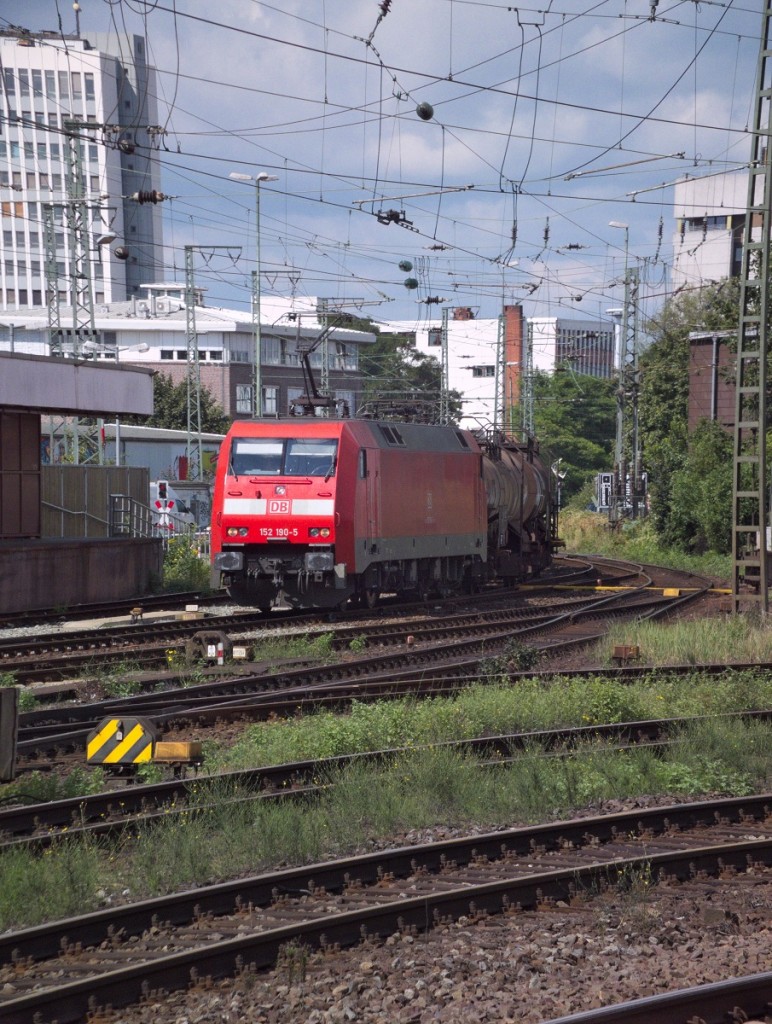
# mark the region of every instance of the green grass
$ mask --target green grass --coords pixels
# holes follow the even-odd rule
[[[352,765],[325,779],[336,784],[316,802],[270,805],[260,801],[229,799],[242,794],[220,781],[201,782],[196,800],[208,810],[144,828],[118,842],[70,839],[37,856],[19,850],[0,854],[0,929],[11,929],[97,909],[117,896],[136,900],[268,869],[311,862],[360,850],[372,841],[431,826],[492,828],[568,816],[586,804],[648,793],[693,796],[709,792],[744,794],[770,785],[772,731],[768,725],[723,720],[690,727],[661,755],[650,749],[623,752],[591,745],[567,758],[545,757],[538,746],[519,755],[513,765],[481,770],[471,758],[436,747],[407,753],[384,765]]]
[[[213,771],[236,770],[278,763],[395,747],[407,747],[494,734],[656,718],[697,716],[772,707],[772,680],[758,673],[729,673],[719,678],[696,674],[687,678],[654,672],[635,685],[597,677],[589,679],[558,677],[547,683],[534,679],[522,679],[516,684],[478,685],[459,690],[455,697],[420,700],[408,698],[370,703],[353,702],[349,715],[337,715],[328,711],[289,720],[264,722],[248,727],[234,743],[226,745],[205,744],[205,767]]]
[[[618,531],[611,531],[607,516],[591,512],[566,509],[560,515],[560,535],[566,545],[566,552],[594,553],[641,563],[654,564],[687,571],[722,580],[730,580],[732,572],[731,556],[710,552],[697,556],[674,549],[663,548],[658,540],[651,523],[645,520],[627,523]]]
[[[768,628],[758,625],[746,616],[726,616],[666,622],[645,621],[613,624],[606,639],[597,644],[598,664],[610,664],[613,644],[635,644],[641,648],[641,660],[647,664],[681,664],[685,665],[714,664],[723,665],[735,662],[772,662],[772,633]]]

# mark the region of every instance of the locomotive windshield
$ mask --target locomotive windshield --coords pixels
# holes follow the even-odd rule
[[[334,475],[337,455],[337,438],[234,438],[232,442],[230,469],[231,475],[266,476],[319,476],[328,478]]]

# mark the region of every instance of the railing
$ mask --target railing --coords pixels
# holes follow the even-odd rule
[[[199,538],[202,534],[195,525],[169,511],[159,512],[136,500],[127,495],[110,494],[110,537],[160,538],[165,549],[170,540],[182,536],[193,537],[200,548]],[[204,531],[206,538],[207,555],[208,553],[208,534]]]
[[[76,533],[74,536],[81,536],[85,537],[94,536],[104,536],[104,532],[109,524],[104,518],[95,515],[87,510],[76,510],[45,500],[41,500],[41,508],[57,513],[64,523],[66,517],[70,517],[68,521],[78,520],[84,524],[82,533]],[[73,536],[69,533],[62,527],[61,537]],[[89,524],[95,525],[96,531],[91,535],[89,531]]]

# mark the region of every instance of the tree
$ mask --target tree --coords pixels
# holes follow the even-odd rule
[[[641,386],[639,397],[639,426],[644,469],[648,472],[650,509],[655,529],[666,544],[688,544],[689,528],[684,533],[683,524],[691,521],[687,510],[674,510],[674,475],[688,468],[690,456],[688,430],[689,364],[689,333],[695,331],[728,330],[737,328],[739,316],[739,280],[727,279],[718,284],[679,294],[666,302],[658,314],[647,322],[647,333],[654,339],[640,358]]]
[[[732,438],[719,424],[704,419],[690,436],[688,457],[681,468],[673,473],[671,483],[671,513],[667,525],[668,540],[686,550],[701,553],[708,549],[723,554],[731,551],[732,511]]]
[[[126,417],[125,422],[145,426],[169,429],[187,430],[187,382],[183,380],[175,385],[169,375],[162,373],[156,373],[153,378],[154,400],[154,413],[149,417]],[[207,387],[201,385],[201,431],[211,433],[226,433],[232,421],[216,401]]]
[[[562,459],[561,471],[566,471],[563,493],[566,500],[580,491],[598,472],[609,470],[612,463],[615,432],[615,401],[613,393],[614,381],[575,373],[559,367],[553,374],[537,372],[534,377],[534,428],[536,436],[549,452],[550,459]],[[516,422],[520,412],[515,408],[512,412]]]
[[[375,343],[363,349],[360,356],[360,368],[364,377],[363,403],[377,409],[392,408],[396,411],[405,407],[415,410],[415,417],[438,423],[442,374],[440,362],[432,356],[417,350],[405,336],[379,333],[373,326],[377,339]],[[461,394],[451,390],[449,397],[450,420],[456,423],[462,414]]]

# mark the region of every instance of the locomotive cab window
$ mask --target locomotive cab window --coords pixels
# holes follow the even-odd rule
[[[337,459],[337,440],[333,438],[234,438],[231,449],[230,474],[236,476],[318,476],[328,479],[334,475]]]
[[[337,443],[336,439],[326,438],[304,438],[300,439],[289,439],[286,443],[286,451],[284,471],[286,475],[331,477],[334,473],[336,463]]]
[[[245,438],[234,438],[232,445],[230,470],[233,475],[280,475],[282,470],[284,444],[281,439]]]

